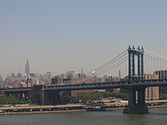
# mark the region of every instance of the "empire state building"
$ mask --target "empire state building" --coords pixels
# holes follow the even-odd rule
[[[28,76],[30,72],[30,66],[27,58],[27,61],[25,65],[25,72],[27,75]]]

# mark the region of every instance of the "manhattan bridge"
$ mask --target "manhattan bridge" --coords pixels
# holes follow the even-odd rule
[[[167,58],[146,50],[142,47],[135,48],[134,46],[128,46],[130,47],[119,54],[114,58],[105,63],[99,67],[92,70],[86,74],[86,76],[95,75],[103,75],[108,72],[113,73],[117,73],[120,69],[123,73],[124,77],[124,79],[119,81],[113,82],[99,82],[99,81],[91,83],[87,83],[86,81],[89,80],[89,77],[86,77],[77,81],[77,84],[76,84],[72,82],[67,84],[53,85],[46,86],[42,85],[34,85],[33,87],[15,88],[2,88],[1,87],[0,92],[5,94],[5,96],[8,96],[13,95],[19,97],[25,97],[31,99],[34,104],[43,105],[51,105],[60,104],[60,100],[61,100],[60,94],[62,91],[83,90],[103,89],[118,88],[126,89],[128,92],[128,104],[126,108],[125,108],[123,112],[131,114],[136,113],[143,114],[148,112],[148,108],[145,101],[146,100],[145,93],[145,89],[149,87],[160,86],[167,86],[167,73],[165,74],[160,74],[166,77],[165,79],[163,78],[159,78],[155,79],[151,78],[147,79],[146,78],[145,76],[152,73],[156,71],[165,70],[167,70]]]

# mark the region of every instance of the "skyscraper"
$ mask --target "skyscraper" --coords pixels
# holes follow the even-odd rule
[[[27,58],[27,61],[25,65],[25,72],[27,75],[28,76],[30,72],[30,66]]]
[[[46,83],[51,83],[51,72],[46,72],[45,75],[45,79]]]

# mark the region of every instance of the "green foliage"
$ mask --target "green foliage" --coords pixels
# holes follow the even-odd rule
[[[0,96],[0,104],[24,104],[32,102],[29,100],[25,100],[21,99],[21,100],[14,96]]]
[[[73,97],[69,96],[64,96],[63,98],[63,102],[66,103],[76,103],[80,102],[84,104],[88,103],[88,101],[93,100],[99,100],[105,98],[114,97],[116,98],[127,99],[127,93],[119,93],[103,92],[92,92],[90,93],[78,93],[77,96]]]
[[[71,96],[69,95],[64,95],[62,98],[62,102],[66,104],[66,103],[70,103],[71,99]]]
[[[167,99],[167,94],[160,94],[160,100],[164,100]]]

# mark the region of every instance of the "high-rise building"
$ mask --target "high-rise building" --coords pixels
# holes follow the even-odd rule
[[[74,71],[68,71],[66,74],[66,78],[70,79],[74,77]]]
[[[0,76],[0,83],[4,81],[1,75]]]
[[[27,61],[25,65],[25,72],[27,76],[29,75],[30,71],[30,66],[27,58]]]
[[[61,77],[61,75],[58,75],[51,78],[51,84],[63,84],[63,79],[65,78]]]
[[[160,80],[164,79],[167,80],[167,70],[161,70],[153,72],[157,75],[158,75],[158,79]],[[167,94],[167,86],[160,86],[160,93],[164,93]]]
[[[158,100],[159,98],[159,87],[150,87],[146,88],[146,100]],[[158,79],[158,75],[154,74],[149,74],[145,75],[145,77],[146,80],[153,79]]]
[[[45,79],[46,83],[51,83],[51,72],[46,72],[45,75]]]

